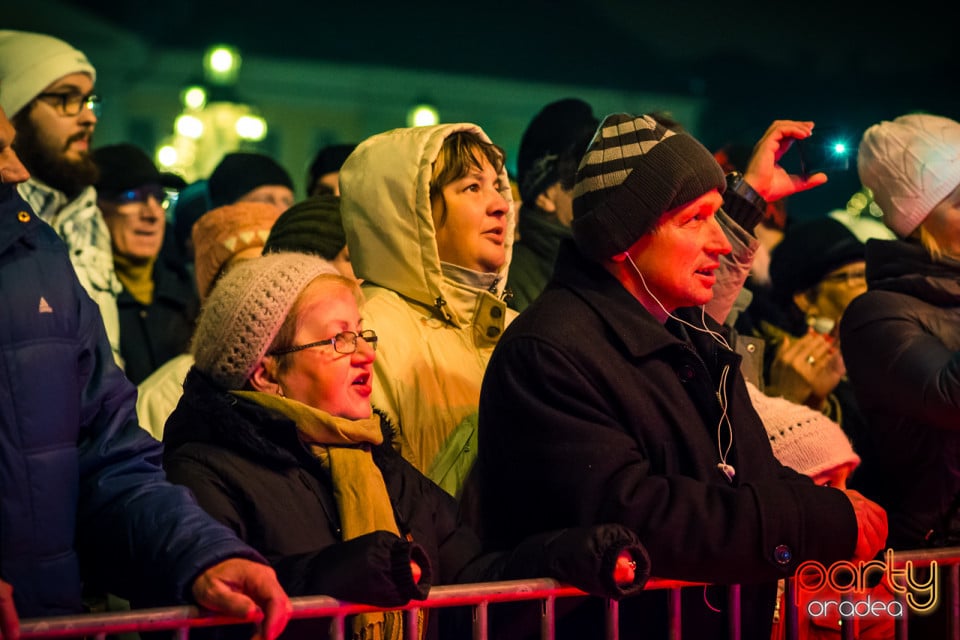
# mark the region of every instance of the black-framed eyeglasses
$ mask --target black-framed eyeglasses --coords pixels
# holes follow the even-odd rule
[[[35,98],[47,101],[63,116],[76,116],[85,108],[89,109],[93,112],[95,116],[99,117],[101,110],[101,98],[99,95],[92,93],[86,95],[73,91],[68,92],[47,92],[38,94]]]
[[[357,351],[359,338],[363,340],[375,350],[377,350],[378,338],[374,330],[367,329],[358,333],[351,331],[347,331],[341,332],[332,338],[319,341],[303,345],[277,349],[269,352],[267,355],[275,356],[287,354],[319,346],[329,345],[333,345],[335,351],[342,354],[351,354]]]

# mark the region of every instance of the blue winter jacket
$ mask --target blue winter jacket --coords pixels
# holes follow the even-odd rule
[[[37,218],[11,185],[0,185],[0,579],[12,584],[17,611],[22,618],[81,612],[81,579],[90,580],[122,596],[152,603],[188,601],[192,581],[205,569],[231,556],[263,559],[200,509],[187,489],[169,484],[160,465],[163,446],[138,426],[135,411],[136,390],[114,362],[98,308],[81,287],[72,268],[65,245],[48,225]]]

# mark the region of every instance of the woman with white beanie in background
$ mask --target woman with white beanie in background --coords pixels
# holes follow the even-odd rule
[[[885,224],[899,236],[897,240],[869,240],[866,249],[867,292],[852,302],[841,322],[841,345],[847,368],[861,407],[870,425],[869,448],[859,447],[864,462],[856,480],[864,492],[888,509],[891,547],[916,549],[945,534],[960,534],[946,529],[954,497],[960,490],[960,260],[960,123],[943,117],[913,113],[867,128],[860,144],[858,162],[859,176],[883,211]]]
[[[863,463],[853,481],[854,487],[886,508],[889,516],[889,547],[896,549],[960,545],[960,263],[960,122],[927,114],[909,114],[868,127],[860,143],[858,161],[859,176],[883,211],[885,224],[898,235],[896,240],[869,240],[866,246],[866,274],[869,290],[851,303],[840,324],[841,349],[857,399],[869,426],[864,441],[857,446]],[[946,637],[922,634],[916,637]]]

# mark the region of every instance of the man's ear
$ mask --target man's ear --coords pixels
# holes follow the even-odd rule
[[[259,361],[249,379],[250,385],[257,391],[269,393],[277,393],[279,386],[279,381],[276,376],[277,362],[272,356],[266,356]]]
[[[614,255],[609,258],[612,262],[622,263],[626,260],[628,256],[628,252],[622,252]]]
[[[556,181],[535,197],[534,205],[545,212],[552,213],[557,213],[557,208],[556,200],[558,192],[564,191],[560,181]]]
[[[550,213],[555,213],[557,209],[556,205],[553,199],[548,195],[548,191],[544,191],[537,195],[534,202],[535,206],[543,211]]]

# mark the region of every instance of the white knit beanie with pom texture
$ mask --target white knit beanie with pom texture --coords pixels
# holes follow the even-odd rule
[[[762,420],[776,458],[783,464],[807,476],[813,476],[845,464],[859,466],[861,459],[854,451],[846,435],[838,424],[821,413],[806,406],[797,404],[780,397],[773,397],[763,394],[753,384],[747,383],[753,406]]]
[[[215,383],[228,390],[241,389],[272,343],[301,292],[319,275],[339,273],[325,259],[305,254],[288,252],[271,254],[242,262],[228,272],[212,291],[201,312],[193,340],[192,348],[197,369],[211,377]]]
[[[919,226],[935,207],[960,185],[960,123],[949,118],[925,114],[910,114],[876,124],[866,130],[859,145],[858,160],[858,173],[863,185],[871,189],[875,200],[882,210],[885,224],[900,237],[907,237]]]

